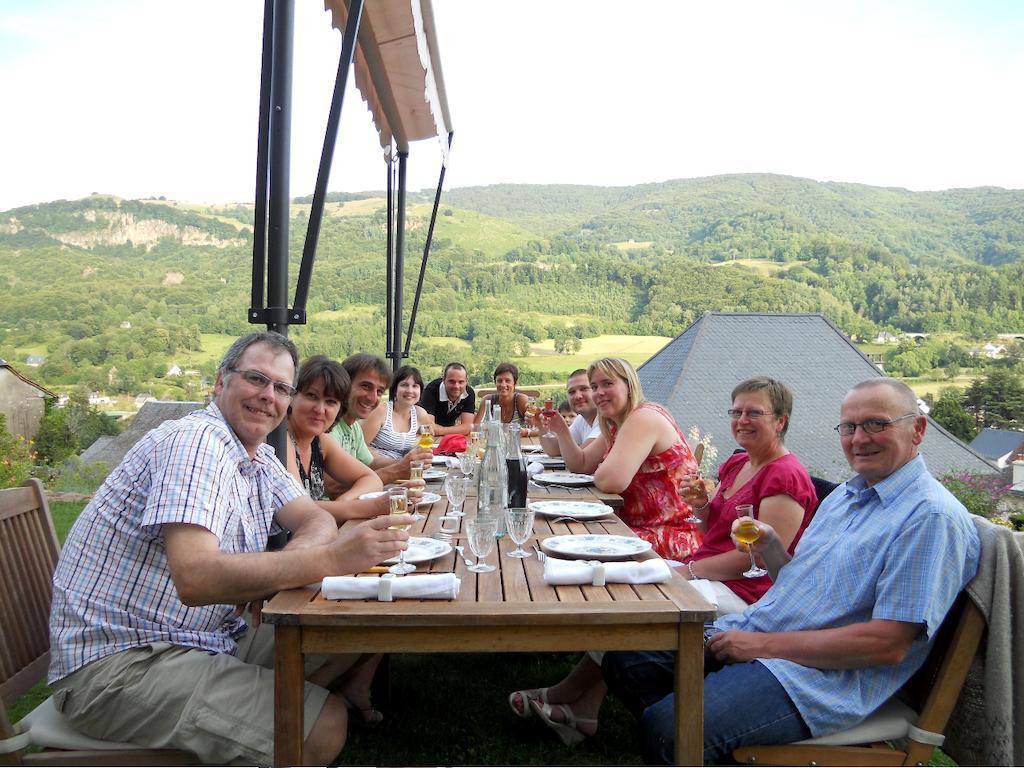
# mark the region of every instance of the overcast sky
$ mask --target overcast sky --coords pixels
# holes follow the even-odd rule
[[[448,187],[512,182],[623,185],[726,173],[766,172],[923,190],[988,185],[1024,189],[1024,2],[1017,0],[842,1],[634,0],[629,3],[600,0],[433,0],[455,135]],[[0,83],[4,107],[0,127],[0,209],[99,192],[127,197],[160,196],[193,202],[252,202],[254,186],[262,12],[260,0],[4,0],[0,5]],[[312,192],[341,39],[319,0],[296,0],[296,45],[291,194]],[[384,164],[365,106],[353,87],[347,94],[330,190],[359,191],[384,187]],[[412,188],[434,187],[441,157],[434,142],[412,148],[409,178]]]

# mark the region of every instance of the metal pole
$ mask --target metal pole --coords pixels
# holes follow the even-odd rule
[[[293,0],[274,0],[272,95],[270,155],[270,181],[267,292],[267,328],[288,335],[288,236],[290,205],[289,179],[290,175],[290,142],[292,66],[294,14]],[[284,421],[267,439],[273,445],[279,460],[286,456],[287,421]]]
[[[392,359],[393,319],[394,248],[393,232],[394,210],[394,168],[393,143],[388,151],[387,162],[387,219],[386,226],[387,230],[386,249],[386,325],[385,354],[388,359]]]
[[[308,222],[292,314],[291,322],[305,323],[305,311],[329,178],[349,72],[351,67],[363,5],[362,0],[350,0],[346,25],[333,95],[328,118],[321,159]]]
[[[264,289],[266,265],[266,229],[268,186],[268,164],[270,127],[269,122],[271,94],[271,75],[273,63],[273,29],[274,23],[273,0],[265,0],[262,59],[259,108],[255,209],[254,213],[252,282],[249,323],[262,323],[264,304]]]
[[[419,272],[418,280],[405,343],[403,357],[408,358],[417,315],[419,300],[421,295],[435,224],[446,171],[446,165],[442,164],[433,204],[432,212],[427,234]],[[449,132],[447,142],[450,151],[452,141],[453,132]]]
[[[397,371],[401,364],[402,334],[402,305],[404,270],[405,240],[406,191],[407,181],[406,177],[408,153],[399,151],[398,156],[398,197],[396,209],[395,243],[395,272],[394,335],[393,344],[394,356],[392,361],[393,369]]]

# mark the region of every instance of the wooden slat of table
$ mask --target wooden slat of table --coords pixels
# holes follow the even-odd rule
[[[677,577],[666,584],[549,587],[543,583],[543,566],[535,556],[521,560],[506,556],[515,544],[505,536],[485,561],[500,565],[497,571],[480,575],[470,572],[455,553],[418,565],[419,572],[456,573],[462,581],[458,600],[343,601],[326,601],[316,589],[293,590],[278,594],[263,612],[269,623],[278,624],[280,657],[275,667],[278,713],[275,763],[297,764],[301,753],[301,654],[353,652],[502,652],[659,649],[676,651],[685,662],[677,665],[678,705],[676,759],[678,764],[695,764],[701,759],[702,676],[698,657],[702,647],[702,622],[714,613],[687,581]],[[595,532],[631,535],[629,528],[616,518],[580,523],[538,517],[528,547],[554,534]],[[413,528],[420,536],[437,533],[440,517],[449,509],[445,498],[419,510],[425,517]],[[455,542],[465,542],[461,524]],[[338,633],[338,626],[357,630]]]

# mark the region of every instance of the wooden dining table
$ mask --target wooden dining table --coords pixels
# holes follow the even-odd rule
[[[703,624],[714,617],[714,608],[677,573],[667,583],[639,585],[618,584],[551,587],[543,582],[543,565],[536,555],[523,559],[507,556],[515,545],[506,535],[483,561],[498,567],[492,573],[472,573],[454,551],[417,566],[417,572],[400,578],[416,578],[417,573],[455,573],[461,581],[457,600],[328,600],[314,587],[284,591],[273,597],[263,610],[262,619],[275,626],[275,766],[294,766],[302,763],[304,657],[308,654],[353,653],[396,653],[565,652],[631,650],[663,650],[676,652],[675,760],[678,765],[701,765],[703,750]],[[529,549],[550,536],[572,533],[606,533],[630,536],[635,534],[612,513],[604,520],[581,523],[537,516],[532,537],[523,545]],[[441,499],[419,510],[423,516],[409,532],[414,536],[436,536],[449,505],[437,483],[429,483],[427,490],[441,494]],[[558,498],[531,487],[531,500]],[[454,543],[465,543],[462,524]],[[569,496],[581,500],[587,495],[580,489]],[[656,557],[649,551],[636,558]]]

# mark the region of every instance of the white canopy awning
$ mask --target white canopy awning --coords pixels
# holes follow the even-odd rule
[[[447,155],[447,136],[452,129],[442,73],[431,0],[364,0],[355,59],[355,82],[372,114],[382,147],[389,148],[393,140],[398,152],[408,152],[409,142],[439,137],[443,152]],[[348,0],[324,0],[325,9],[332,12],[332,26],[344,32],[348,13]]]

